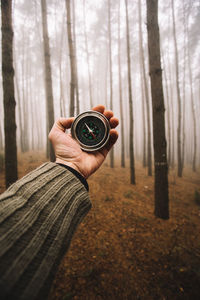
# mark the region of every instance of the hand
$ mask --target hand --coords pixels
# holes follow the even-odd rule
[[[86,179],[99,168],[105,159],[109,151],[117,140],[118,136],[118,132],[114,129],[119,123],[117,118],[113,117],[113,111],[106,111],[104,106],[100,105],[93,108],[94,111],[97,111],[102,113],[106,116],[110,123],[111,128],[110,133],[110,137],[108,142],[106,146],[100,150],[92,153],[88,153],[81,150],[80,146],[77,141],[72,138],[71,133],[65,133],[66,129],[70,128],[73,122],[74,118],[61,118],[55,122],[49,134],[49,138],[53,146],[55,153],[57,163],[61,163],[69,166],[73,168],[83,175]]]

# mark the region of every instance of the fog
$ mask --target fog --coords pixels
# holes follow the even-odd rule
[[[17,141],[18,151],[45,150],[46,146],[46,123],[47,117],[46,113],[42,26],[41,5],[40,1],[34,1],[14,0],[13,6],[14,56],[16,113],[17,123]],[[110,96],[110,69],[108,23],[108,1],[78,0],[74,2],[74,16],[71,7],[73,44],[75,36],[76,44],[76,58],[80,112],[91,109],[91,98],[92,105],[103,104],[107,109],[111,109]],[[194,153],[194,139],[196,134],[196,150],[200,145],[200,129],[198,125],[200,114],[200,77],[199,73],[200,57],[199,31],[200,25],[200,12],[199,1],[180,1],[175,1],[175,20],[179,75],[178,82],[180,90],[181,104],[181,146],[185,151],[185,164],[192,165]],[[67,22],[65,1],[47,0],[47,14],[52,80],[54,112],[54,120],[61,116],[66,117],[70,116],[70,83],[71,77],[69,47],[67,33]],[[165,117],[167,145],[171,144],[170,155],[176,165],[177,159],[177,142],[178,108],[176,84],[176,70],[171,1],[161,0],[159,4],[160,43],[165,104]],[[122,97],[124,113],[125,143],[126,160],[129,158],[129,112],[127,70],[126,27],[124,0],[120,5],[120,41],[118,37],[119,20],[118,15],[118,1],[111,1],[111,54],[112,64],[113,110],[115,115],[120,119],[119,91],[119,68],[118,47],[120,43],[121,76],[122,82]],[[138,6],[138,1],[129,1],[128,7],[129,15],[130,42],[134,124],[134,137],[135,156],[137,160],[142,160],[143,155],[144,143],[147,139],[147,132],[144,134],[144,123],[147,128],[147,116],[146,105],[144,105],[145,112],[143,116],[142,109],[144,94],[140,61]],[[142,1],[142,34],[144,53],[144,60],[149,96],[151,128],[152,133],[152,111],[148,59],[146,17],[146,8],[145,1]],[[2,80],[1,81],[0,116],[0,146],[2,151],[4,145],[4,124]],[[119,162],[121,149],[121,133],[116,146],[115,157]],[[200,162],[200,152],[196,151],[196,168]],[[26,140],[26,149],[22,149],[21,141],[22,137]],[[75,99],[75,116],[78,112],[77,103]],[[151,133],[151,145],[153,152],[153,142]],[[196,127],[194,131],[194,117],[196,121]],[[119,125],[119,134],[121,131],[121,125]]]

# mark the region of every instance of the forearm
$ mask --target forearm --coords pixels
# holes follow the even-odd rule
[[[89,210],[91,206],[88,194],[84,186],[76,176],[64,168],[53,163],[47,163],[17,182],[6,191],[0,198],[0,266],[1,288],[1,299],[8,297],[15,299],[45,299],[59,264],[69,245],[72,236],[78,224]]]

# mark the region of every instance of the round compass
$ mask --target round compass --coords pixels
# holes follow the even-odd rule
[[[102,114],[96,111],[87,111],[83,113],[82,113],[76,117],[72,125],[71,129],[72,137],[77,140],[80,145],[82,150],[84,150],[88,152],[96,151],[104,147],[108,141],[109,138],[110,126],[108,119]]]

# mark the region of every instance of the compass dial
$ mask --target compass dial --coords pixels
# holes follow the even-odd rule
[[[75,138],[79,143],[82,149],[86,151],[95,151],[100,149],[105,146],[108,140],[109,136],[110,127],[109,122],[106,117],[102,114],[98,112],[94,111],[87,111],[77,116],[72,125],[71,131],[72,133],[73,138]]]

